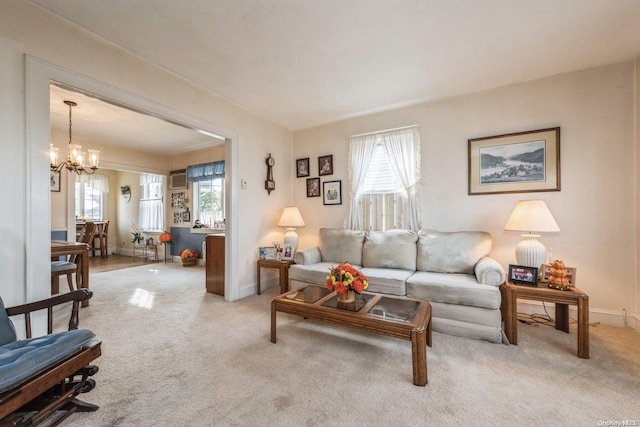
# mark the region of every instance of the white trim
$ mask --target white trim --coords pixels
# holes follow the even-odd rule
[[[60,82],[78,90],[89,92],[96,95],[192,128],[219,135],[225,138],[227,168],[226,175],[227,195],[226,193],[227,221],[226,237],[225,300],[232,301],[239,298],[238,279],[238,234],[236,230],[238,222],[238,181],[234,178],[238,168],[238,136],[236,132],[176,110],[122,90],[60,68],[33,57],[27,56],[28,79],[27,84],[27,143],[30,154],[29,173],[26,180],[32,184],[27,193],[27,222],[28,226],[26,247],[30,248],[30,255],[27,260],[27,291],[28,298],[33,296],[36,289],[41,293],[43,289],[50,290],[49,267],[44,265],[49,257],[49,245],[42,245],[43,236],[50,235],[50,221],[36,221],[32,210],[37,209],[39,213],[37,218],[42,218],[43,212],[50,214],[50,203],[45,207],[34,201],[49,200],[48,169],[48,159],[47,155],[50,137],[49,98],[49,86],[51,81]],[[42,185],[32,185],[40,181]]]
[[[395,131],[419,127],[419,124],[414,124],[416,125],[412,125],[395,128],[389,129],[381,130],[365,133],[354,135],[350,135],[350,138],[359,137],[370,135],[380,134],[382,133]]]

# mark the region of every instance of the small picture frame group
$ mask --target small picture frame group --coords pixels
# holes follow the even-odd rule
[[[508,280],[511,282],[516,284],[537,287],[538,277],[538,268],[525,266],[515,265],[509,265]]]
[[[540,269],[541,270],[540,275],[540,283],[548,283],[552,267],[548,264],[543,264]],[[567,278],[569,282],[569,287],[574,287],[576,278],[576,268],[572,267],[566,267]]]
[[[275,247],[259,247],[259,259],[266,260],[276,260],[277,258],[277,248]]]
[[[342,204],[342,198],[341,183],[340,179],[335,181],[325,181],[323,184],[323,205],[338,205]]]

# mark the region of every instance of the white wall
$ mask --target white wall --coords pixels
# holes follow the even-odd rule
[[[505,233],[503,228],[516,202],[521,199],[544,199],[562,230],[557,236],[545,236],[540,240],[553,251],[553,257],[577,268],[577,285],[589,295],[592,314],[614,323],[621,323],[623,308],[630,314],[637,309],[636,259],[636,125],[634,120],[635,86],[635,63],[631,61],[511,86],[440,102],[429,103],[361,117],[294,133],[294,158],[311,157],[312,177],[317,175],[317,155],[333,154],[335,174],[321,180],[342,179],[344,199],[342,206],[323,206],[320,198],[305,198],[304,179],[297,179],[294,185],[294,201],[300,208],[307,226],[298,230],[303,248],[315,244],[318,228],[324,226],[341,227],[348,211],[347,160],[349,135],[415,124],[420,126],[422,142],[422,166],[424,227],[447,231],[479,229],[490,232],[495,240],[492,254],[505,268],[515,261],[514,248],[520,239],[517,233]],[[468,196],[467,161],[468,139],[552,127],[561,126],[561,191],[532,193]]]
[[[2,193],[13,206],[5,211],[7,248],[11,248],[11,256],[4,257],[6,280],[0,289],[1,294],[15,300],[49,293],[46,250],[48,239],[48,223],[42,230],[28,222],[31,215],[49,219],[50,201],[47,170],[48,129],[42,129],[41,122],[48,122],[43,106],[47,96],[39,82],[25,81],[30,57],[37,58],[60,69],[53,74],[70,77],[65,83],[90,82],[90,86],[119,99],[134,99],[136,105],[152,105],[156,111],[165,112],[175,118],[205,124],[208,130],[229,137],[234,145],[228,144],[226,156],[236,163],[228,193],[233,197],[235,216],[227,220],[238,245],[228,248],[227,254],[234,267],[230,272],[232,292],[227,292],[227,298],[240,297],[254,293],[257,249],[269,235],[279,232],[274,219],[285,205],[290,204],[291,192],[282,185],[268,196],[263,187],[266,171],[264,160],[269,152],[280,162],[274,171],[276,181],[283,184],[291,175],[291,133],[228,102],[107,42],[68,23],[29,3],[18,0],[5,0],[0,5],[0,41],[1,50],[0,75],[2,79],[2,118],[9,126],[0,131],[2,140],[12,142],[10,148],[4,150],[9,167],[2,171],[8,175],[3,186],[13,185]],[[35,247],[37,242],[46,249],[33,251],[34,262],[24,256],[27,245]],[[238,190],[239,178],[247,179],[249,185],[246,190]],[[34,180],[15,180],[29,171]],[[33,101],[28,114],[24,114],[26,98]],[[25,277],[27,273],[41,271],[33,280]],[[26,294],[29,289],[36,289],[36,293]],[[32,186],[31,191],[25,191],[26,184]],[[32,144],[35,152],[29,151]]]

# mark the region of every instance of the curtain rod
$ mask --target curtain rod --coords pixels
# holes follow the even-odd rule
[[[417,125],[412,125],[401,127],[389,129],[382,130],[371,132],[354,135],[351,135],[350,138],[377,134],[394,131],[418,127],[419,125],[415,124]]]

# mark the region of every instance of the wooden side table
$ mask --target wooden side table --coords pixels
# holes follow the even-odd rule
[[[577,339],[578,343],[577,357],[589,359],[589,327],[588,296],[578,288],[572,287],[566,291],[553,289],[546,286],[533,287],[521,285],[516,285],[508,282],[500,286],[502,297],[502,314],[505,326],[505,334],[511,344],[517,345],[517,298],[553,303],[555,304],[555,329],[569,333],[569,314],[568,305],[576,305],[578,316],[577,323],[578,335]]]
[[[257,294],[260,295],[261,293],[261,268],[270,268],[279,270],[279,276],[280,294],[284,293],[288,291],[288,272],[291,265],[295,263],[293,260],[274,260],[258,259],[257,264]]]

